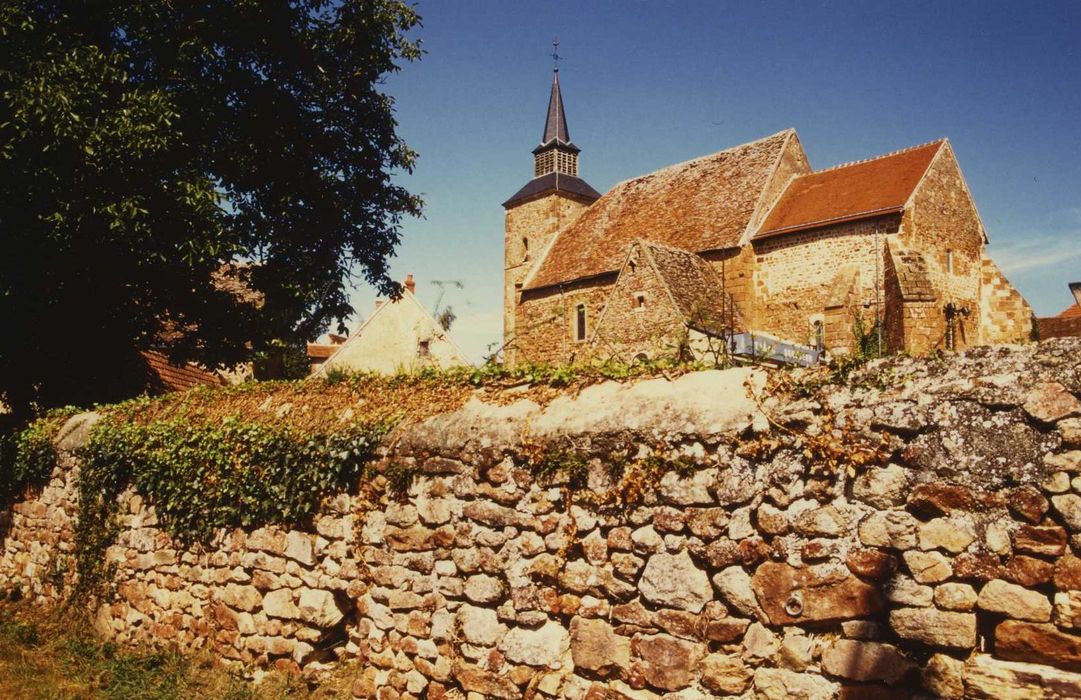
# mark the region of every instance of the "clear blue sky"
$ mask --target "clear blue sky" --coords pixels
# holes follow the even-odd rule
[[[442,300],[460,315],[451,332],[474,360],[501,336],[503,210],[499,205],[532,176],[532,149],[540,138],[551,79],[551,39],[560,38],[561,79],[571,137],[582,149],[581,176],[602,193],[621,180],[795,126],[814,168],[827,167],[947,136],[952,142],[991,239],[991,253],[1041,316],[1059,312],[1071,301],[1065,283],[1081,280],[1081,0],[1050,2],[809,2],[488,2],[420,0],[424,58],[388,80],[387,89],[396,99],[400,134],[420,155],[415,174],[399,179],[426,199],[426,218],[408,221],[392,271],[398,279],[413,271],[421,301],[434,308],[441,289],[432,280],[461,280],[464,289],[449,288]],[[362,287],[355,291],[356,323],[370,312],[375,293]]]

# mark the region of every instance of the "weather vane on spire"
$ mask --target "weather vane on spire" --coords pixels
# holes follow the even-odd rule
[[[562,58],[558,53],[558,48],[560,43],[558,38],[554,38],[552,43],[553,47],[553,52],[550,54],[554,61],[554,70],[558,72],[558,61]]]

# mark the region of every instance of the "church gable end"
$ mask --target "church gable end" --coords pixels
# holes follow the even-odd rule
[[[599,359],[615,358],[627,363],[643,356],[652,359],[673,353],[679,341],[679,332],[682,327],[682,315],[657,269],[646,245],[637,242],[632,244],[617,278],[611,288],[591,339],[591,355]]]

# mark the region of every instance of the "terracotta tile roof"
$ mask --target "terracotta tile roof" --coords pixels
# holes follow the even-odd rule
[[[1073,304],[1058,315],[1059,318],[1072,318],[1081,317],[1081,305]]]
[[[325,344],[307,343],[307,356],[312,359],[319,358],[324,359],[328,358],[336,352],[340,348],[340,344]]]
[[[625,257],[629,245],[635,238],[643,238],[695,252],[738,246],[755,210],[759,198],[785,142],[794,132],[787,130],[763,139],[670,167],[619,184],[590,206],[576,222],[558,236],[534,276],[526,282],[526,288],[535,289],[615,271]]]
[[[867,160],[839,166],[796,177],[792,180],[755,235],[757,239],[830,224],[861,219],[882,214],[901,211],[945,140],[940,140]]]
[[[154,393],[165,393],[189,389],[197,385],[220,385],[225,383],[219,376],[189,363],[182,366],[170,363],[164,354],[153,351],[144,351],[140,353],[146,364],[146,380],[148,390]]]
[[[711,333],[719,333],[723,331],[727,322],[721,280],[711,265],[699,255],[688,251],[661,245],[648,241],[642,241],[643,245],[648,251],[658,275],[686,323],[696,329]],[[738,319],[732,319],[735,326],[739,325]]]

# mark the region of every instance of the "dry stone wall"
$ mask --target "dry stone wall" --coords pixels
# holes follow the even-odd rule
[[[125,494],[122,532],[107,556],[115,568],[113,596],[97,610],[97,626],[117,639],[208,648],[225,658],[316,673],[332,662],[357,662],[354,696],[364,698],[753,698],[1063,698],[1081,695],[1081,340],[1064,338],[1036,345],[982,349],[930,360],[897,358],[871,363],[834,385],[805,373],[768,375],[747,369],[693,373],[677,378],[599,384],[541,405],[525,400],[487,403],[475,398],[461,409],[399,430],[380,458],[384,474],[413,475],[404,493],[383,489],[384,476],[328,501],[308,528],[225,532],[211,549],[183,548],[159,530],[153,508],[134,494]],[[93,416],[74,418],[59,439],[65,455],[45,490],[15,505],[6,522],[0,562],[0,585],[45,603],[59,601],[69,580],[77,460],[70,452],[84,440]]]

